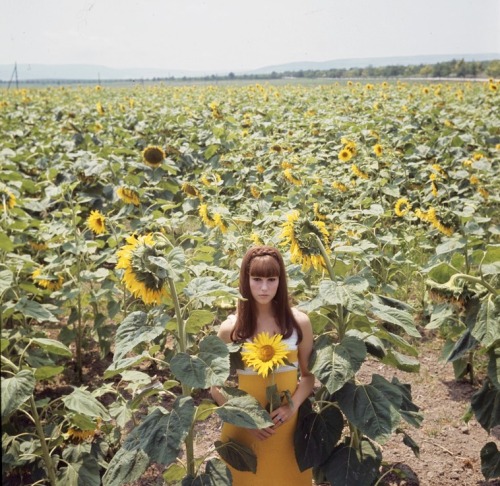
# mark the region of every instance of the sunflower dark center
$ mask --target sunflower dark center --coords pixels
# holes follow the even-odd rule
[[[265,345],[258,349],[258,356],[261,361],[265,362],[269,361],[274,357],[275,353],[273,346],[269,345]]]

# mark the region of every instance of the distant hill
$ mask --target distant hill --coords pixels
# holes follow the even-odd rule
[[[465,61],[484,61],[500,59],[500,53],[482,53],[478,54],[452,54],[390,57],[362,58],[342,59],[318,62],[297,62],[263,67],[252,71],[246,74],[268,74],[274,72],[317,70],[363,68],[370,66],[377,67],[399,65],[408,65],[431,64],[463,59]]]
[[[17,64],[17,77],[19,81],[42,80],[94,80],[98,82],[102,80],[134,80],[158,78],[167,78],[200,77],[214,75],[228,75],[231,70],[203,71],[193,71],[153,68],[112,68],[100,65],[72,64],[63,65],[29,64]],[[313,70],[361,68],[370,66],[377,67],[396,65],[407,65],[430,64],[462,59],[466,61],[483,61],[500,59],[500,53],[480,53],[476,54],[452,54],[388,57],[341,59],[318,62],[305,61],[267,66],[252,70],[232,72],[238,75],[251,75]],[[11,81],[14,71],[14,65],[0,64],[0,81]]]
[[[100,65],[74,64],[61,65],[59,64],[50,65],[42,64],[17,64],[17,77],[20,81],[39,80],[94,80],[97,82],[100,80],[115,80],[163,78],[176,77],[176,78],[202,76],[213,73],[176,70],[172,69],[144,68],[112,68]],[[12,77],[14,70],[14,65],[10,65],[0,64],[0,81],[9,81]]]

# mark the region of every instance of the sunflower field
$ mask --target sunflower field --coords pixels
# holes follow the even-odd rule
[[[424,416],[412,399],[410,385],[374,374],[370,383],[357,381],[356,374],[368,356],[394,368],[419,373],[418,344],[424,327],[445,337],[444,357],[453,364],[456,379],[469,375],[473,381],[477,357],[485,363],[483,385],[472,397],[470,412],[487,431],[500,424],[500,129],[498,82],[371,83],[180,85],[156,84],[127,87],[53,87],[2,91],[0,166],[1,223],[0,232],[2,484],[120,485],[137,480],[152,463],[164,465],[166,485],[232,484],[224,460],[243,470],[255,470],[254,457],[240,444],[215,442],[211,456],[201,458],[197,451],[197,427],[212,414],[241,427],[268,426],[269,414],[254,400],[227,383],[240,348],[223,344],[216,336],[217,325],[236,309],[239,261],[249,246],[263,244],[279,247],[285,257],[293,303],[309,314],[316,336],[310,366],[319,384],[313,398],[298,410],[302,420],[295,436],[299,467],[314,467],[316,481],[339,485],[370,485],[380,477],[383,444],[395,433],[417,454],[418,446],[411,438],[411,427],[419,427]],[[110,363],[95,387],[88,387],[83,364],[91,347]],[[500,477],[498,446],[489,441],[480,453],[484,478]],[[222,386],[229,399],[221,408],[200,392],[214,385]],[[48,394],[51,385],[69,372],[73,382],[62,393]]]

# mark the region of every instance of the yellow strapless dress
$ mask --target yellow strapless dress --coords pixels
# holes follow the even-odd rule
[[[232,439],[251,448],[257,457],[257,473],[238,471],[228,465],[232,474],[234,486],[312,486],[312,469],[301,472],[298,467],[295,457],[294,442],[294,434],[298,416],[297,412],[291,419],[277,428],[273,436],[264,440],[257,439],[245,428],[238,427],[228,423],[224,423],[221,435],[222,442]],[[266,387],[271,384],[271,377],[263,378],[251,369],[237,370],[238,376],[239,388],[252,395],[265,407],[267,403],[266,394]],[[280,392],[289,390],[292,395],[296,389],[298,378],[298,371],[296,366],[283,366],[274,371],[274,380]],[[290,338],[283,340],[289,347],[288,361],[297,364],[297,348],[295,343],[290,343],[295,334]]]

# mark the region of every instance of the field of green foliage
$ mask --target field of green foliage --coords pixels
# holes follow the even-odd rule
[[[321,386],[302,409],[296,444],[300,467],[314,467],[316,479],[338,485],[371,485],[380,479],[381,446],[396,432],[418,454],[411,432],[424,419],[406,384],[374,374],[370,383],[359,383],[355,375],[369,355],[403,371],[419,372],[418,344],[422,328],[435,329],[447,340],[443,355],[453,365],[456,377],[474,376],[476,358],[487,363],[484,380],[471,400],[471,413],[487,431],[500,424],[500,129],[498,81],[469,83],[335,83],[311,85],[158,85],[117,88],[54,87],[3,91],[0,106],[0,181],[1,211],[0,234],[2,484],[98,485],[115,486],[138,479],[152,462],[165,465],[165,484],[230,485],[230,473],[221,459],[249,471],[256,467],[252,453],[239,444],[215,444],[212,456],[200,458],[194,438],[197,425],[213,413],[234,424],[259,428],[269,423],[269,414],[251,398],[226,385],[228,401],[222,408],[199,396],[199,390],[226,383],[237,347],[228,347],[216,337],[216,326],[236,307],[239,260],[251,244],[277,245],[285,256],[293,302],[310,315],[316,338],[310,366]],[[83,386],[83,357],[92,344],[111,362],[99,387]],[[484,478],[500,477],[500,451],[489,441],[480,453]],[[64,396],[45,396],[43,390],[73,366],[75,381]]]

